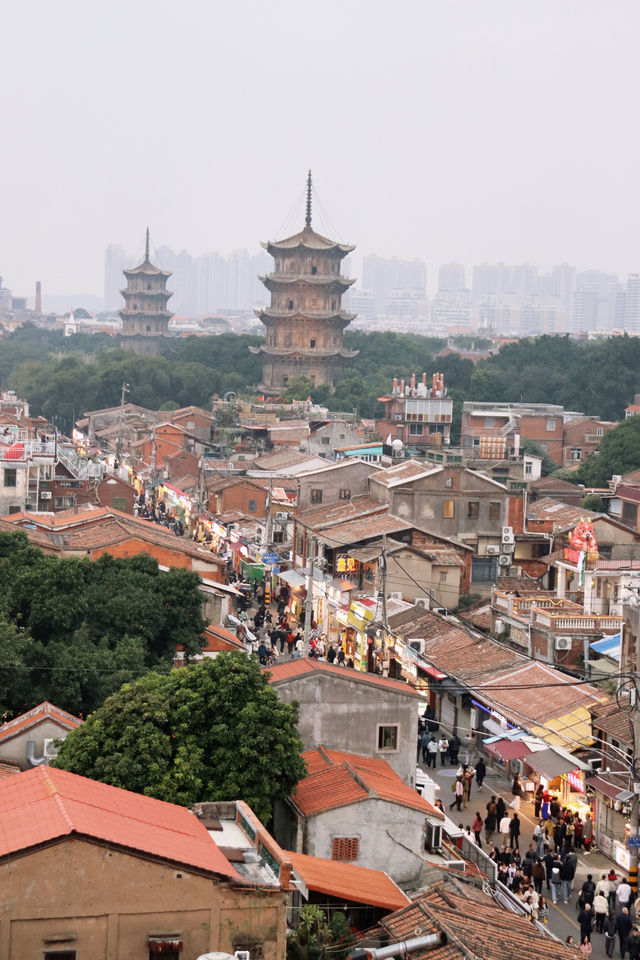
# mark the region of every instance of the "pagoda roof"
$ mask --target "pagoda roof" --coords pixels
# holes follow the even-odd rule
[[[314,251],[332,252],[336,251],[344,256],[355,249],[355,245],[342,244],[331,240],[315,232],[311,227],[306,226],[303,230],[287,238],[277,241],[269,241],[261,245],[270,252],[280,250],[284,251],[299,248],[303,248]]]
[[[307,274],[295,276],[285,276],[281,274],[271,273],[259,277],[260,281],[268,287],[271,284],[279,284],[288,286],[303,283],[317,287],[337,285],[346,289],[354,283],[355,279],[350,278],[338,275],[317,275]]]
[[[168,278],[172,275],[170,271],[164,271],[154,265],[146,258],[141,264],[133,268],[123,270],[124,276],[134,276],[139,274],[148,275],[161,275]]]
[[[277,321],[285,319],[296,320],[325,321],[339,319],[347,324],[356,318],[357,314],[348,312],[341,310],[313,313],[307,313],[286,310],[282,311],[274,310],[269,307],[256,309],[256,315],[264,322],[265,318]]]
[[[312,358],[325,359],[331,357],[342,357],[346,359],[351,359],[358,355],[359,350],[352,351],[342,347],[337,349],[325,350],[314,348],[310,348],[306,349],[297,347],[285,348],[270,347],[265,344],[255,347],[250,345],[249,350],[254,354],[264,354],[275,357],[304,358]]]

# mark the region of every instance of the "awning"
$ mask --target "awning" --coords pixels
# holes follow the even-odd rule
[[[278,578],[288,584],[295,589],[305,585],[305,578],[295,570],[288,570],[280,573]]]
[[[598,776],[594,776],[586,781],[586,785],[604,794],[613,800],[626,800],[633,796],[633,792],[628,790],[623,789],[609,782]]]
[[[576,758],[565,757],[552,749],[546,749],[531,754],[526,757],[525,761],[527,765],[549,779],[554,779],[559,776],[577,768],[581,765]]]
[[[484,745],[486,749],[492,755],[505,762],[517,759],[522,759],[529,756],[531,751],[525,742],[521,740],[516,740],[505,739]]]
[[[493,734],[497,736],[503,737],[507,732],[505,726],[494,720],[489,718],[484,720],[482,725]]]
[[[431,665],[419,661],[421,660],[415,660],[416,664],[419,669],[434,679],[438,680],[442,680],[446,678],[446,674],[441,672]]]
[[[619,633],[605,637],[597,641],[590,643],[590,648],[597,653],[610,657],[619,663],[621,656],[621,634]]]

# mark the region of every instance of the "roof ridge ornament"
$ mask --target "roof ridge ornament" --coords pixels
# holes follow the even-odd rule
[[[306,205],[305,228],[311,229],[312,211],[312,174],[310,169],[308,172],[306,198]]]

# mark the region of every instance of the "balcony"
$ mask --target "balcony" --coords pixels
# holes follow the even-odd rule
[[[533,622],[537,626],[544,627],[555,632],[568,630],[578,632],[589,630],[597,631],[610,629],[615,630],[621,630],[624,621],[622,617],[610,616],[579,615],[567,610],[557,613],[553,613],[549,610],[536,609]]]

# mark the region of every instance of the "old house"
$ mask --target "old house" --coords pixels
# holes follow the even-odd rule
[[[42,764],[48,764],[58,753],[57,741],[63,741],[68,733],[82,724],[83,720],[45,701],[32,709],[0,725],[0,760],[15,764],[23,771]]]

